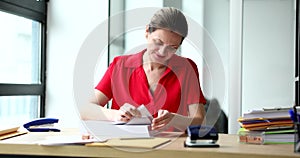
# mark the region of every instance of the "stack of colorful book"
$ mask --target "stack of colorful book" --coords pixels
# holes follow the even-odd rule
[[[240,130],[238,132],[239,137],[239,141],[244,143],[259,144],[279,144],[294,143],[294,133],[295,131],[293,127],[293,122],[290,116],[289,111],[290,108],[277,108],[275,109],[269,109],[253,110],[249,112],[243,114],[243,117],[239,118],[239,122],[241,126]]]

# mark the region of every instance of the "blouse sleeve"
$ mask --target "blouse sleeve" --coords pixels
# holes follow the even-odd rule
[[[111,84],[112,78],[112,71],[114,70],[116,63],[118,60],[118,58],[115,58],[111,64],[109,66],[104,75],[100,81],[95,88],[96,89],[100,91],[106,95],[106,98],[107,96],[110,100],[113,96],[112,91],[112,82]]]
[[[187,77],[186,84],[188,84],[184,87],[187,87],[185,92],[183,93],[187,94],[187,101],[186,101],[188,105],[198,103],[206,104],[206,100],[203,94],[200,84],[199,78],[199,74],[197,66],[191,59],[188,59],[188,60],[190,64],[188,67],[189,71],[190,70],[188,75]]]

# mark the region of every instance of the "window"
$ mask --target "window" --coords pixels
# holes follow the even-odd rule
[[[14,0],[2,0],[0,3],[0,18],[1,22],[0,31],[0,75],[0,120],[4,121],[8,120],[18,122],[24,121],[40,117],[44,117],[45,97],[45,62],[46,16],[47,1],[39,0],[28,0],[24,1]]]

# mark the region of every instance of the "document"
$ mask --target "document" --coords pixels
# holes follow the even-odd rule
[[[52,136],[46,137],[46,139],[39,141],[35,142],[35,144],[46,146],[52,146],[63,145],[80,144],[84,144],[96,142],[100,142],[98,140],[94,139],[89,139],[83,140],[81,135],[71,135],[69,136]]]
[[[45,138],[47,139],[40,140],[34,143],[37,144],[47,146],[65,145],[70,144],[78,144],[97,143],[106,142],[111,139],[132,139],[151,138],[149,132],[149,126],[147,125],[115,125],[114,122],[108,121],[103,121],[87,120],[89,121],[84,121],[82,122],[85,129],[84,130],[90,134],[91,134],[92,138],[90,139],[84,140],[82,139],[82,135],[52,135],[48,137]]]
[[[126,125],[128,124],[122,125],[115,125],[114,122],[104,121],[99,121],[89,120],[83,122],[85,126],[89,133],[94,136],[97,140],[102,142],[114,138],[149,138],[150,136],[149,129],[149,125]]]
[[[114,124],[119,125],[125,124],[128,125],[150,125],[152,122],[153,118],[149,111],[148,110],[144,105],[142,105],[137,108],[140,112],[141,113],[141,117],[135,117],[133,118],[128,122],[115,121]]]
[[[281,118],[285,117],[288,118],[290,117],[289,113],[289,109],[291,108],[272,108],[274,109],[269,108],[271,109],[266,109],[252,110],[243,114],[243,118],[245,119],[262,118]]]

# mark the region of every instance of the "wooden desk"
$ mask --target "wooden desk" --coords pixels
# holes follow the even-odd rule
[[[182,145],[186,137],[180,137],[173,140],[170,143],[163,146],[158,149],[149,150],[149,149],[123,149],[111,147],[88,147],[80,145],[49,146],[41,146],[33,144],[28,144],[41,139],[48,135],[56,135],[74,133],[69,131],[65,131],[58,133],[31,133],[3,141],[0,141],[0,157],[6,157],[14,155],[14,157],[23,156],[29,157],[30,156],[39,156],[37,157],[45,156],[49,157],[53,156],[60,157],[109,157],[148,158],[168,157],[177,158],[175,157],[184,158],[199,158],[203,157],[234,158],[269,158],[300,157],[300,154],[293,153],[293,145],[262,145],[242,144],[238,142],[238,137],[235,135],[220,134],[219,142],[220,146],[219,148],[186,148]]]

